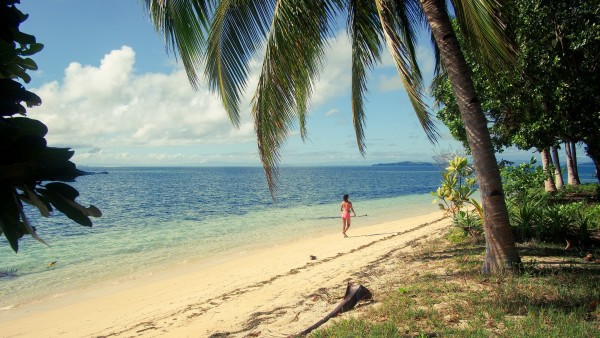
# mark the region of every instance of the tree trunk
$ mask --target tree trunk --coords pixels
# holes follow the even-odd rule
[[[564,184],[560,162],[558,151],[556,147],[551,147],[551,153],[555,171],[555,181],[556,189],[559,190],[563,188]]]
[[[546,178],[544,184],[545,191],[549,193],[553,193],[557,190],[553,180],[554,173],[552,168],[549,149],[545,148],[539,151],[541,155],[544,174]]]
[[[486,248],[483,271],[486,275],[518,270],[520,266],[520,258],[516,248],[509,220],[498,166],[487,127],[487,121],[477,97],[467,64],[455,34],[443,0],[420,0],[422,8],[430,26],[450,80],[461,114],[462,122],[466,130],[469,145],[471,150],[480,191],[483,207]]]
[[[573,167],[576,180],[577,184],[581,184],[578,172],[578,162],[577,157],[576,142],[569,142],[571,149],[572,158],[574,165],[574,167]]]
[[[577,176],[576,165],[574,159],[574,155],[572,154],[571,147],[571,142],[567,142],[565,143],[565,147],[567,166],[567,183],[574,186],[580,184],[578,174]]]

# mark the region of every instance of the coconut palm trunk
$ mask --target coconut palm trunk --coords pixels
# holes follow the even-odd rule
[[[545,175],[544,187],[546,192],[550,193],[554,193],[557,189],[553,179],[554,173],[553,169],[551,165],[551,161],[549,148],[545,148],[539,151],[542,159],[543,170]]]
[[[516,250],[503,192],[499,170],[492,145],[486,119],[475,91],[468,67],[446,10],[444,0],[420,0],[421,5],[441,54],[444,65],[452,84],[454,93],[461,113],[461,119],[466,130],[469,144],[471,150],[481,195],[484,217],[484,224],[486,244],[486,250],[483,268],[483,274],[492,274],[516,270],[520,264],[520,258]]]
[[[576,169],[577,165],[574,158],[577,155],[572,153],[572,148],[571,146],[572,142],[565,142],[565,148],[567,167],[567,184],[575,186],[580,184],[579,176]]]
[[[564,185],[564,181],[562,175],[562,171],[557,147],[551,147],[551,149],[552,161],[554,165],[555,175],[555,185],[557,190],[558,190],[562,189]]]

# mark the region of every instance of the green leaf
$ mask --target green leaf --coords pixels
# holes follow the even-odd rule
[[[42,137],[34,135],[20,135],[15,138],[10,146],[5,149],[0,160],[0,164],[4,164],[6,165],[16,163],[25,162],[31,160],[41,153],[46,147],[46,140]]]
[[[24,49],[19,53],[23,56],[30,56],[39,52],[44,48],[44,45],[40,43],[34,43],[29,45],[29,48],[25,49]]]
[[[17,207],[15,203],[14,195],[14,189],[5,186],[1,186],[0,189],[0,229],[8,241],[12,249],[16,252],[18,252],[18,239],[23,235],[20,231],[18,226],[19,222],[19,215]]]
[[[37,189],[37,191],[45,197],[53,206],[72,220],[81,225],[91,227],[92,223],[90,219],[84,214],[81,209],[73,205],[75,202],[50,189]],[[58,188],[57,191],[65,190],[69,189]],[[80,195],[75,190],[77,196]],[[54,184],[63,184],[61,183],[51,183]]]
[[[39,181],[44,171],[40,166],[30,161],[26,162],[23,162],[10,165],[0,165],[0,185],[11,186],[24,185],[29,184],[33,184]]]
[[[26,186],[23,188],[24,196],[21,196],[21,200],[33,206],[37,207],[43,217],[50,217],[51,208],[50,205],[41,199],[37,194]]]
[[[67,184],[59,182],[52,182],[54,183],[49,183],[43,186],[47,189],[68,199],[72,200],[76,199],[79,195],[79,192],[74,188]]]
[[[30,58],[19,58],[19,60],[18,64],[24,68],[30,70],[37,70],[38,68],[37,64]]]
[[[24,212],[23,213],[22,205],[19,205],[19,212],[22,219],[22,222],[20,223],[23,227],[33,238],[46,245],[49,246],[42,238],[38,236],[34,228],[30,225],[28,220]]]
[[[20,134],[23,135],[31,135],[40,137],[44,137],[47,133],[48,129],[46,125],[40,121],[24,117],[15,117],[8,120],[11,124],[17,127]]]
[[[80,211],[86,216],[100,217],[102,214],[100,210],[96,207],[92,205],[86,208],[74,201],[79,196],[79,192],[74,188],[69,185],[59,182],[45,184],[45,188],[57,194],[66,199],[69,204]]]
[[[22,45],[28,45],[35,44],[36,42],[35,36],[18,31],[19,30],[12,30],[14,41],[15,41]]]

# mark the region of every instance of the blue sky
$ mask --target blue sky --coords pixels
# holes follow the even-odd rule
[[[223,165],[260,165],[250,112],[250,102],[258,75],[260,58],[252,63],[248,89],[242,104],[242,124],[238,130],[231,125],[218,98],[204,84],[196,91],[192,90],[180,62],[167,52],[162,37],[156,33],[141,3],[135,0],[25,0],[17,7],[31,17],[20,27],[22,31],[34,35],[46,48],[33,57],[40,69],[30,73],[33,79],[27,88],[42,97],[43,105],[28,110],[28,115],[47,124],[50,132],[47,138],[51,146],[70,146],[77,152],[73,160],[79,165],[122,166]],[[437,124],[442,134],[436,146],[428,141],[417,120],[387,51],[381,63],[370,76],[366,108],[367,112],[366,129],[367,152],[364,158],[358,153],[351,118],[350,93],[350,43],[344,31],[340,30],[332,40],[323,71],[315,88],[308,116],[308,139],[304,144],[297,133],[291,135],[282,150],[282,165],[368,165],[376,163],[406,161],[430,161],[436,152],[460,148],[441,123]],[[418,48],[422,70],[427,78],[432,72],[433,60],[429,44]],[[530,153],[508,151],[499,156],[513,160],[530,158]]]

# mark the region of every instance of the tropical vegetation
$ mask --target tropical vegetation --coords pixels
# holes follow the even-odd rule
[[[536,150],[540,152],[544,166],[547,170],[561,169],[556,150],[562,146],[566,153],[569,185],[580,183],[577,174],[577,157],[575,143],[584,144],[587,155],[598,165],[597,139],[600,135],[598,127],[600,120],[600,66],[600,1],[573,1],[511,0],[504,2],[508,23],[508,33],[514,40],[517,47],[517,61],[514,68],[509,70],[500,70],[491,78],[485,70],[485,60],[474,50],[465,45],[464,52],[485,113],[488,119],[495,149],[500,152],[507,147],[514,146],[524,150]],[[437,117],[447,125],[454,137],[462,141],[468,149],[468,144],[458,108],[447,76],[441,74],[433,83],[432,92],[438,103]],[[547,191],[556,190],[562,183],[561,175],[557,171],[555,183],[547,180]]]
[[[42,216],[49,217],[54,209],[58,210],[74,221],[85,226],[93,226],[89,216],[100,217],[102,212],[94,206],[85,207],[74,200],[79,196],[78,191],[66,183],[86,173],[78,169],[70,160],[74,152],[67,148],[49,147],[45,139],[48,129],[42,122],[26,117],[27,107],[41,105],[41,99],[35,94],[25,89],[21,82],[29,83],[31,79],[27,72],[37,69],[37,64],[29,57],[43,50],[43,45],[37,42],[34,36],[21,32],[18,26],[29,17],[14,7],[18,0],[1,0],[0,5],[0,154],[0,231],[15,252],[19,249],[19,239],[26,235],[30,235],[39,241],[45,243],[36,233],[36,227],[29,222],[24,204],[28,204],[38,209]]]
[[[558,192],[548,193],[542,188],[548,175],[533,159],[529,162],[516,165],[503,165],[501,172],[506,195],[512,232],[517,242],[528,242],[532,241],[559,244],[564,244],[566,249],[576,246],[588,248],[600,245],[600,185],[592,184],[566,186]],[[454,226],[464,234],[479,238],[483,234],[481,211],[476,199],[477,189],[473,175],[466,158],[456,156],[442,174],[440,186],[432,195],[436,197],[435,201],[444,212],[452,217]]]

